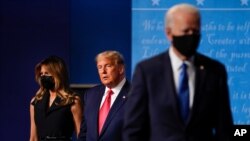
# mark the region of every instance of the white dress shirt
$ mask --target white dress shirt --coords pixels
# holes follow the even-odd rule
[[[126,81],[125,77],[117,86],[111,89],[113,92],[113,94],[111,96],[111,102],[110,106],[111,108],[115,100],[120,92]],[[109,89],[107,86],[105,89],[105,92],[102,98],[101,104],[100,105],[100,109],[103,104],[107,95],[107,93],[109,90]]]

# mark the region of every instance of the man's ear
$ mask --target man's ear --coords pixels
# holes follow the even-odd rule
[[[120,65],[119,68],[119,72],[120,74],[124,74],[125,72],[125,67],[122,65]]]
[[[172,38],[172,33],[171,28],[167,27],[165,29],[165,33],[167,37],[167,38],[171,43],[173,39],[172,40],[173,36]]]

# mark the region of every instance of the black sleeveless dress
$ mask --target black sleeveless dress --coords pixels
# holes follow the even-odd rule
[[[48,107],[49,103],[49,92],[47,92],[43,97],[43,99],[36,102],[33,102],[32,105],[34,105],[34,117],[37,129],[38,136],[39,140],[45,140],[62,141],[66,141],[71,140],[72,135],[74,130],[74,126],[73,117],[71,110],[71,105],[60,106],[55,103],[61,103],[61,99],[58,97],[56,97],[51,107]]]

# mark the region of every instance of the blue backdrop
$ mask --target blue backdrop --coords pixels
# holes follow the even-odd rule
[[[173,1],[165,0],[133,0],[132,3],[132,66],[131,71],[139,61],[157,54],[167,49],[169,45],[164,32],[164,21],[165,11],[174,4],[184,2],[192,4],[196,6],[200,9],[202,18],[202,38],[200,43],[199,52],[218,60],[225,64],[228,74],[228,82],[230,90],[231,106],[235,124],[250,124],[250,83],[249,74],[250,68],[249,64],[250,58],[250,47],[249,49],[250,41],[250,9],[248,4],[248,0],[233,0],[221,1],[213,0],[215,1],[207,0],[177,0]]]

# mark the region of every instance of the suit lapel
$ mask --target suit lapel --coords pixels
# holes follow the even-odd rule
[[[194,63],[195,67],[195,86],[194,97],[192,109],[190,114],[188,122],[189,121],[190,121],[192,117],[193,114],[194,116],[200,102],[201,97],[203,92],[201,92],[205,89],[203,88],[206,78],[205,80],[206,76],[206,68],[205,64],[203,64],[202,58],[199,57],[201,57],[198,53],[195,57]]]
[[[164,62],[163,60],[163,65],[161,66],[164,66],[164,72],[163,74],[167,75],[163,78],[165,78],[165,83],[163,83],[165,86],[166,90],[165,94],[166,93],[170,95],[167,97],[172,99],[169,101],[173,102],[171,103],[175,117],[177,118],[174,118],[178,120],[181,121],[176,123],[181,123],[182,123],[181,114],[180,116],[179,108],[177,92],[176,92],[173,75],[173,71],[170,59],[169,52],[168,50],[165,55]],[[167,65],[168,63],[169,65],[169,66]],[[179,125],[183,126],[181,124]]]
[[[48,109],[47,114],[49,114],[51,112],[63,107],[64,106],[57,105],[60,104],[62,100],[61,101],[61,97],[60,99],[57,95],[56,97],[52,104]]]
[[[96,122],[94,125],[95,125],[95,129],[94,132],[96,132],[97,138],[99,137],[98,128],[99,118],[98,120],[99,116],[99,112],[102,99],[103,96],[105,92],[105,87],[103,84],[97,92],[95,100],[96,98],[96,101],[94,101],[95,105],[94,104],[93,110],[95,111],[94,115],[96,116],[94,117]]]
[[[112,106],[110,110],[106,120],[102,129],[101,134],[103,134],[103,133],[106,129],[112,120],[115,115],[116,117],[116,114],[122,106],[125,103],[126,99],[129,89],[129,83],[126,79],[126,81],[120,92],[117,97]]]
[[[48,91],[46,92],[45,93],[42,100],[41,101],[40,103],[39,101],[38,108],[39,108],[44,112],[44,116],[45,116],[51,112],[61,107],[63,107],[58,105],[61,101],[61,100],[57,95],[51,106],[49,108],[49,103],[50,95]]]
[[[49,93],[47,92],[45,92],[43,96],[42,100],[38,101],[36,105],[38,109],[40,109],[42,113],[42,114],[45,118],[47,112],[49,100]]]
[[[162,74],[166,74],[165,78],[166,86],[170,86],[168,87],[166,87],[166,92],[170,94],[171,95],[170,98],[172,98],[172,104],[174,113],[176,117],[180,122],[177,123],[184,123],[180,125],[185,128],[189,123],[191,119],[193,114],[195,113],[197,109],[197,105],[199,105],[200,100],[199,100],[202,95],[202,93],[203,87],[205,82],[206,72],[205,64],[202,63],[205,62],[201,60],[203,60],[199,54],[196,54],[194,60],[194,64],[196,73],[195,80],[195,85],[194,98],[193,105],[191,109],[189,117],[187,123],[185,124],[182,119],[181,116],[178,101],[179,103],[178,96],[178,95],[176,91],[174,81],[172,69],[172,66],[170,65],[170,67],[166,65],[162,65],[165,66],[163,71],[167,72]],[[167,52],[164,60],[166,60],[164,63],[166,64],[171,64],[169,55],[169,52]]]

